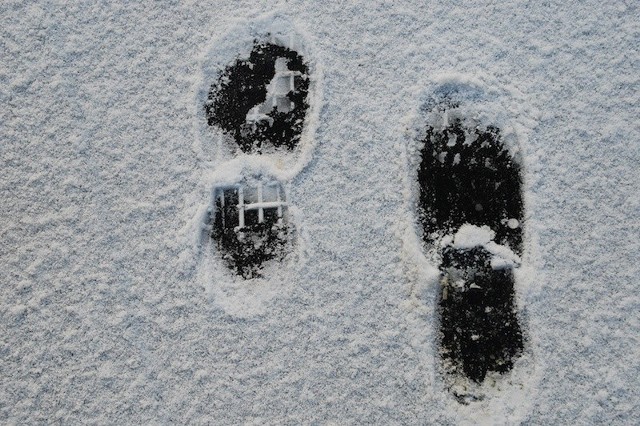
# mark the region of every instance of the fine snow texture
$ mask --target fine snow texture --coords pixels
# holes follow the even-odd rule
[[[412,0],[355,2],[239,1],[227,2],[0,2],[0,195],[0,423],[44,423],[389,424],[448,424],[494,421],[509,424],[636,424],[640,410],[640,307],[638,291],[640,240],[639,30],[640,8],[636,1],[438,2]],[[517,303],[527,329],[534,373],[524,392],[476,413],[461,406],[444,390],[436,368],[438,266],[423,255],[413,208],[411,143],[425,103],[443,84],[480,88],[473,109],[501,129],[505,144],[520,148],[524,176],[525,244],[521,267],[515,270]],[[254,35],[276,22],[290,23],[305,42],[304,54],[315,66],[316,104],[310,106],[309,141],[279,164],[225,151],[206,121],[203,106],[216,69],[251,51]],[[297,231],[296,256],[262,284],[216,286],[222,270],[202,260],[201,227],[215,184],[233,184],[259,169],[286,185]]]

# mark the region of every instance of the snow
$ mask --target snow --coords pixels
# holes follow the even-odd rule
[[[444,246],[451,245],[454,249],[466,250],[478,247],[482,247],[489,253],[493,255],[491,259],[491,265],[493,269],[500,269],[511,268],[519,266],[521,262],[520,257],[512,251],[509,247],[495,243],[493,240],[496,233],[487,226],[478,226],[467,224],[463,224],[453,236],[445,236],[440,243]]]
[[[229,2],[81,3],[4,1],[0,5],[0,159],[0,278],[0,421],[4,423],[298,423],[450,424],[465,423],[546,424],[636,424],[640,415],[640,305],[638,291],[640,240],[640,130],[638,2],[594,2],[424,2],[415,0],[354,2],[240,1]],[[499,379],[483,405],[460,406],[443,387],[436,356],[437,266],[422,249],[414,208],[415,139],[428,101],[451,87],[474,101],[464,113],[475,122],[501,126],[508,147],[520,157],[525,175],[525,250],[516,273],[517,301],[527,335],[527,353],[508,380]],[[315,73],[315,99],[302,148],[283,159],[274,154],[258,159],[229,152],[203,120],[202,99],[218,67],[249,51],[254,35],[269,28],[296,32]],[[237,182],[245,173],[261,171],[286,182],[297,236],[294,255],[264,279],[241,283],[207,260],[200,227],[216,184]],[[509,383],[524,384],[519,392]]]
[[[495,238],[495,232],[487,226],[476,226],[468,224],[464,224],[458,229],[453,238],[452,244],[455,249],[471,249],[480,246],[485,246]]]

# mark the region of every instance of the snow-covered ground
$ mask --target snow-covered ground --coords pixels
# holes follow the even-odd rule
[[[640,124],[640,5],[635,1],[530,1],[482,2],[366,1],[99,2],[5,2],[0,3],[0,311],[0,423],[130,423],[293,424],[308,423],[447,424],[478,422],[541,424],[637,424],[640,420]],[[412,141],[420,107],[435,89],[446,84],[480,88],[489,100],[476,108],[506,126],[519,147],[525,173],[526,245],[516,289],[528,342],[523,386],[507,395],[497,389],[482,410],[459,405],[443,387],[436,356],[436,270],[422,254],[415,236]],[[222,167],[202,136],[201,96],[212,54],[230,46],[233,35],[262,28],[268,21],[289,22],[304,39],[318,79],[317,110],[310,148],[287,184],[298,238],[295,256],[265,282],[225,283],[203,256],[197,221],[211,200],[211,179]]]

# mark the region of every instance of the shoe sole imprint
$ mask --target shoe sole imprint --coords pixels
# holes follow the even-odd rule
[[[309,85],[309,74],[308,67],[299,53],[287,47],[276,44],[272,41],[267,42],[256,40],[248,59],[239,58],[225,69],[211,88],[205,108],[208,125],[217,126],[233,138],[235,142],[243,152],[260,154],[265,146],[270,145],[275,148],[294,149],[299,143],[306,114],[309,107],[307,100]]]
[[[463,406],[490,396],[485,393],[492,387],[502,388],[523,387],[520,383],[523,365],[520,360],[527,351],[525,337],[516,305],[514,269],[520,265],[523,248],[524,207],[521,163],[504,141],[501,129],[496,126],[487,126],[475,109],[476,100],[483,100],[487,95],[472,84],[461,83],[457,77],[453,82],[446,81],[439,85],[423,108],[418,141],[420,160],[414,165],[418,201],[418,223],[421,229],[422,241],[429,258],[437,262],[440,273],[437,307],[439,367],[445,385],[453,397]],[[502,405],[493,394],[481,407],[492,407],[489,413]],[[516,364],[520,366],[516,377],[510,373]],[[494,385],[485,386],[487,380]]]
[[[261,278],[264,263],[284,259],[294,246],[295,226],[289,221],[287,195],[284,190],[284,182],[292,178],[304,166],[300,161],[291,163],[298,155],[304,162],[304,146],[311,143],[309,114],[318,110],[312,99],[317,91],[317,85],[311,78],[313,68],[299,49],[305,46],[300,37],[294,34],[290,24],[264,26],[263,30],[251,33],[252,41],[246,57],[241,55],[208,68],[217,69],[203,105],[207,127],[215,133],[233,159],[219,166],[217,170],[234,169],[243,161],[241,178],[236,177],[234,183],[212,183],[212,201],[205,219],[205,237],[216,249],[218,256],[229,269],[242,279]],[[275,188],[274,199],[268,199],[267,192]]]
[[[205,159],[219,165],[235,161],[247,161],[246,157],[261,158],[263,163],[274,169],[281,180],[291,180],[309,163],[315,144],[315,133],[318,124],[322,98],[323,67],[315,60],[317,55],[305,35],[289,19],[278,14],[270,14],[241,24],[216,41],[214,47],[207,53],[202,65],[201,81],[205,82],[196,93],[198,118],[195,124],[198,137],[194,147]]]
[[[418,177],[420,186],[420,204],[423,211],[421,221],[424,231],[425,244],[435,245],[448,235],[453,234],[466,224],[488,228],[495,233],[494,242],[522,255],[521,225],[523,221],[520,169],[501,142],[500,130],[494,127],[484,129],[465,128],[460,117],[447,117],[439,130],[431,126],[427,129]],[[440,303],[441,354],[450,373],[462,373],[476,383],[482,382],[489,371],[504,373],[512,368],[514,359],[523,351],[523,340],[514,305],[514,281],[512,271],[507,268],[496,268],[488,251],[481,247],[458,248],[446,244],[441,250],[442,285]],[[442,115],[448,115],[455,106],[443,106]]]
[[[278,181],[264,182],[260,178],[251,183],[246,180],[243,182],[232,185],[219,186],[214,189],[214,208],[209,211],[206,230],[214,242],[227,266],[245,279],[260,277],[260,270],[263,263],[274,259],[282,260],[290,248],[293,233],[293,229],[288,223],[288,197],[282,185]]]

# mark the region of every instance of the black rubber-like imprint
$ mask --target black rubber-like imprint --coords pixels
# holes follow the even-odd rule
[[[307,96],[309,87],[308,68],[300,55],[289,48],[269,43],[259,43],[257,41],[248,59],[239,59],[222,72],[217,82],[212,85],[205,108],[207,120],[210,126],[218,126],[226,133],[232,136],[242,151],[246,153],[260,153],[265,146],[269,144],[277,148],[282,147],[291,150],[299,143],[306,113],[308,108]],[[247,115],[253,108],[262,104],[267,100],[268,86],[274,78],[278,59],[284,60],[283,68],[280,72],[284,81],[272,83],[286,85],[286,77],[293,79],[292,87],[284,90],[278,101],[279,105],[267,105],[265,111],[261,111],[261,118],[254,120],[248,120]],[[291,103],[286,106],[282,102]]]
[[[289,226],[283,221],[283,215],[286,204],[274,200],[280,199],[280,194],[272,196],[272,200],[265,202],[254,200],[248,200],[246,192],[249,186],[238,186],[216,190],[214,209],[209,221],[212,225],[211,236],[216,243],[220,253],[230,269],[246,279],[260,277],[263,263],[272,259],[282,259],[287,252],[286,247],[289,240]],[[280,185],[272,187],[272,192],[281,190]]]
[[[460,119],[453,119],[441,129],[427,128],[418,176],[420,191],[421,219],[425,242],[432,247],[437,246],[442,237],[453,234],[463,225],[487,226],[495,232],[495,243],[508,247],[520,257],[522,253],[522,234],[523,208],[520,167],[502,143],[499,129],[494,127],[482,128],[466,128]],[[448,374],[463,375],[477,383],[481,383],[489,372],[507,373],[513,366],[513,362],[523,351],[523,336],[514,307],[514,277],[511,269],[492,269],[491,254],[482,247],[464,250],[445,245],[441,250],[441,290],[439,303],[440,325],[440,347],[444,368]]]

